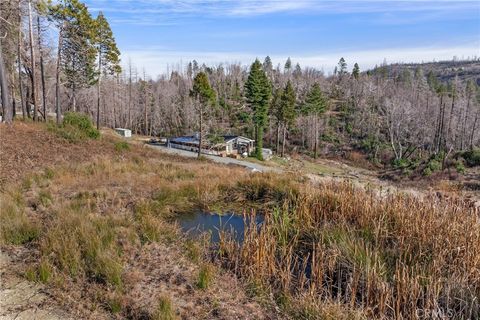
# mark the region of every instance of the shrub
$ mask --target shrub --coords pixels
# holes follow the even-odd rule
[[[54,132],[61,137],[73,143],[84,140],[89,139],[97,139],[100,137],[100,133],[93,125],[90,119],[87,115],[81,113],[67,112],[64,116],[62,124],[59,128],[52,123],[51,122],[48,129]]]
[[[465,161],[468,166],[472,167],[476,166],[480,166],[480,148],[475,148],[475,149],[468,151],[462,153],[461,155],[462,157]]]
[[[464,164],[463,161],[460,160],[456,161],[455,166],[455,167],[458,173],[464,174],[466,169]]]
[[[442,165],[440,157],[442,157],[438,155],[429,159],[429,160],[424,170],[423,169],[423,174],[426,176],[428,176],[435,172],[439,171],[442,169]]]
[[[115,143],[114,147],[117,152],[127,151],[130,150],[130,146],[127,142],[123,141],[120,141]]]
[[[410,166],[411,164],[411,163],[408,159],[402,158],[400,159],[395,159],[393,162],[394,167],[400,169],[404,169]]]

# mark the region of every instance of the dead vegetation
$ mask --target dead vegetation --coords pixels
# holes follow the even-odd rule
[[[207,162],[165,156],[137,145],[118,147],[118,140],[107,138],[74,144],[58,140],[39,125],[15,124],[8,135],[30,139],[44,135],[49,138],[28,146],[28,152],[40,155],[43,148],[51,152],[29,169],[12,169],[17,181],[2,175],[5,191],[1,194],[0,227],[1,248],[14,256],[18,273],[27,279],[45,284],[52,296],[72,314],[85,318],[171,319],[246,319],[279,318],[272,305],[272,296],[287,316],[299,319],[421,318],[427,314],[443,315],[458,319],[479,317],[480,275],[480,228],[477,211],[458,199],[439,200],[432,197],[422,201],[399,193],[382,199],[345,183],[328,183],[313,185],[300,176],[269,174],[251,174],[240,168],[214,165]],[[219,250],[211,251],[207,242],[186,240],[172,222],[171,217],[198,209],[212,211],[260,212],[266,216],[263,228],[249,226],[241,246],[224,233]],[[22,158],[21,145],[13,145],[2,136],[2,144]],[[61,143],[56,151],[49,149],[51,140]],[[2,164],[15,158],[2,152]],[[232,270],[240,279],[232,277]]]
[[[289,313],[302,318],[316,319],[361,318],[423,319],[428,318],[475,319],[480,318],[480,305],[478,299],[480,295],[480,227],[477,210],[460,200],[420,200],[401,194],[394,194],[382,200],[350,184],[322,184],[316,187],[306,186],[296,195],[289,196],[281,207],[268,214],[262,228],[250,225],[245,234],[245,242],[240,246],[225,233],[218,258],[224,266],[233,270],[241,277],[274,293],[279,304]]]

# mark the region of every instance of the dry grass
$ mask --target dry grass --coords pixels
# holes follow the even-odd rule
[[[334,304],[346,313],[341,318],[362,316],[368,318],[420,319],[425,315],[435,315],[456,319],[475,319],[480,317],[480,227],[477,211],[459,200],[438,201],[430,200],[420,201],[412,197],[399,194],[392,195],[385,199],[380,199],[349,184],[324,184],[316,187],[304,186],[294,198],[289,198],[281,208],[266,215],[264,226],[260,229],[253,225],[248,228],[243,245],[237,244],[226,235],[220,249],[222,262],[243,278],[253,279],[269,289],[279,297],[287,297],[297,302],[285,305],[295,313],[308,312],[307,318],[331,318],[323,307]],[[307,306],[300,307],[304,301],[313,301]]]
[[[4,248],[22,245],[21,256],[17,257],[19,270],[27,279],[44,283],[48,286],[51,294],[84,317],[107,313],[118,318],[166,318],[163,311],[159,313],[159,296],[168,293],[180,316],[194,319],[207,318],[212,309],[220,318],[235,314],[246,314],[245,318],[263,318],[268,313],[255,304],[247,301],[240,289],[233,294],[231,287],[238,287],[232,275],[221,275],[205,261],[207,256],[202,244],[184,239],[170,219],[176,215],[194,210],[227,207],[231,198],[230,191],[237,186],[236,179],[248,178],[248,173],[239,168],[216,167],[206,162],[166,156],[137,145],[119,148],[116,140],[102,139],[94,142],[88,141],[76,143],[74,149],[85,148],[80,154],[89,154],[90,144],[94,143],[93,151],[103,145],[106,150],[79,162],[66,162],[43,157],[33,169],[15,173],[19,179],[3,185],[5,191],[0,196],[0,245]],[[44,134],[41,127],[35,125],[33,129],[28,126],[28,132]],[[67,160],[72,156],[59,154],[55,156]],[[236,196],[239,205],[244,197]],[[220,309],[215,301],[222,301]],[[38,148],[48,147],[39,143]],[[13,150],[18,146],[8,146]],[[185,268],[177,270],[177,265]],[[160,276],[152,276],[160,271]]]
[[[222,267],[233,271],[250,286],[249,292],[268,306],[273,295],[278,305],[294,319],[365,319],[370,318],[421,319],[423,315],[443,315],[458,319],[480,318],[480,226],[477,212],[459,200],[418,199],[399,194],[383,199],[347,184],[312,185],[301,177],[273,174],[251,174],[242,169],[213,165],[208,162],[165,156],[139,146],[117,147],[116,140],[101,139],[101,141],[78,143],[72,149],[80,152],[81,161],[64,161],[75,157],[67,147],[51,158],[42,156],[32,170],[15,171],[16,182],[5,176],[0,177],[6,184],[0,198],[1,246],[24,246],[25,276],[29,279],[47,283],[53,294],[84,308],[82,315],[99,309],[116,318],[164,318],[180,316],[190,318],[264,318],[268,313],[242,296],[234,280],[207,261],[208,256],[200,243],[185,240],[170,220],[176,215],[199,210],[258,212],[265,215],[264,227],[248,226],[243,245],[235,243],[228,234],[223,234],[220,249],[214,256]],[[29,134],[45,133],[35,126]],[[39,140],[37,148],[50,148]],[[13,161],[14,156],[2,154],[5,159]],[[8,146],[14,153],[19,146]]]

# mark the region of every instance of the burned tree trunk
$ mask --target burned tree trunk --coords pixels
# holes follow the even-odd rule
[[[12,121],[13,117],[11,108],[10,101],[8,86],[5,66],[3,58],[3,52],[1,40],[0,38],[0,83],[1,97],[4,121],[8,123]]]

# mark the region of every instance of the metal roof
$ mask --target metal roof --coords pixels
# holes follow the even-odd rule
[[[170,138],[170,142],[175,143],[186,143],[197,144],[199,143],[199,139],[194,136],[182,136],[178,137]],[[254,140],[241,136],[231,135],[223,135],[224,143],[225,143],[238,138],[244,139],[253,142]]]

